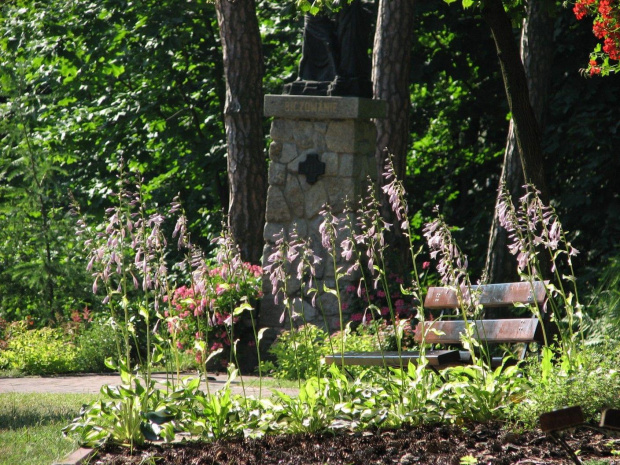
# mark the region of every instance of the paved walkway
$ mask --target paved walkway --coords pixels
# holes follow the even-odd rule
[[[25,393],[29,392],[48,393],[99,393],[102,385],[117,385],[121,383],[120,375],[116,374],[85,374],[83,375],[76,375],[41,377],[28,377],[16,378],[0,377],[0,393],[18,392]],[[246,395],[259,396],[259,391],[258,377],[243,376],[243,380],[246,386]],[[209,387],[214,390],[221,389],[225,384],[227,375],[209,375]],[[243,393],[241,381],[238,376],[231,385],[234,393]],[[273,387],[278,382],[270,381],[270,389],[276,389],[291,394],[296,393],[296,389]],[[166,380],[166,374],[155,374],[154,379],[159,380]],[[192,376],[190,373],[182,376]]]

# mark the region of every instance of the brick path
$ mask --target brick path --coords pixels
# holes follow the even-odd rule
[[[84,375],[75,375],[44,377],[30,377],[14,378],[0,377],[0,393],[19,392],[60,393],[98,393],[103,385],[117,385],[121,383],[120,375],[114,374],[86,374]],[[255,396],[259,395],[258,378],[245,376],[243,378],[246,385],[246,394]],[[224,386],[226,379],[226,375],[209,375],[210,379],[209,384],[210,389],[217,390]],[[233,393],[243,393],[240,379],[238,376],[232,384]],[[274,388],[293,395],[297,389],[281,388]],[[166,380],[165,374],[157,374],[153,377],[158,380]]]

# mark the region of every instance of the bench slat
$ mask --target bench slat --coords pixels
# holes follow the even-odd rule
[[[403,366],[407,366],[410,361],[414,363],[421,357],[419,351],[402,351],[399,357],[398,352],[390,351],[388,352],[348,352],[344,354],[344,357],[339,354],[328,355],[325,358],[327,364],[340,364],[344,361],[344,365],[379,366],[388,366],[399,367],[402,359]],[[460,354],[458,350],[428,350],[424,353],[430,366],[440,366],[460,361]]]
[[[485,340],[491,343],[524,343],[541,340],[542,332],[537,318],[529,318],[525,319],[476,320],[468,322],[474,325],[474,338],[478,340]],[[423,338],[425,343],[457,344],[461,343],[461,335],[465,330],[465,322],[461,320],[437,321],[418,323],[415,334],[415,342],[421,343]]]
[[[480,304],[487,307],[498,307],[510,305],[515,303],[532,304],[536,302],[541,306],[546,299],[545,284],[539,281],[535,281],[532,286],[529,282],[525,282],[498,284],[492,284],[477,286],[471,286],[473,292],[481,291],[478,298]],[[445,287],[432,287],[428,289],[424,305],[425,308],[430,309],[458,308],[459,307],[456,289]],[[468,300],[469,289],[463,288],[462,292],[465,299]]]

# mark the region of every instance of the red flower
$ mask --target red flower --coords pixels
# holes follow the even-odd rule
[[[588,13],[587,9],[585,5],[581,3],[576,3],[573,8],[573,11],[577,19],[580,20],[584,18],[587,14]]]
[[[603,51],[608,54],[611,59],[618,60],[620,59],[620,52],[618,49],[618,43],[611,37],[607,37],[604,42]]]
[[[609,32],[609,23],[608,19],[603,21],[595,21],[593,24],[593,32],[594,36],[600,39],[604,38]]]
[[[612,9],[610,0],[601,0],[599,4],[598,10],[601,15],[605,18],[611,18],[611,15]]]
[[[591,76],[597,75],[601,73],[601,69],[598,65],[596,59],[595,61],[594,59],[589,62],[590,67],[589,71]]]

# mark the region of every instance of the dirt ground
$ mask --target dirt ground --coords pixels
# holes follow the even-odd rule
[[[172,445],[153,445],[130,455],[126,449],[110,448],[101,452],[91,463],[95,465],[147,464],[168,465],[231,465],[236,464],[277,465],[292,464],[296,465],[357,464],[363,465],[378,464],[403,465],[422,464],[463,465],[486,464],[508,465],[567,464],[574,463],[563,449],[539,431],[516,433],[505,431],[499,423],[461,427],[444,425],[371,431],[339,435],[318,434],[268,436],[259,440],[222,440],[212,443],[190,442]],[[615,450],[620,454],[620,439],[607,437],[600,433],[581,428],[564,437],[583,461],[592,465],[620,465],[620,455],[614,455]]]

